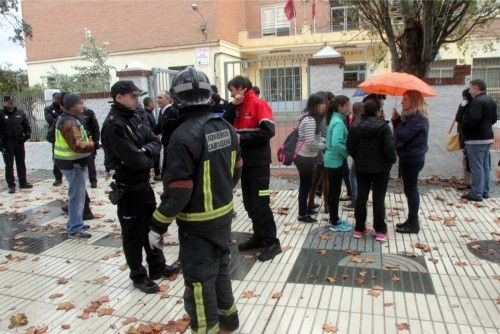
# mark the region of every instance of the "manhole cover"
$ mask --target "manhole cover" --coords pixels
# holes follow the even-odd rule
[[[467,244],[469,251],[476,256],[482,259],[496,263],[500,263],[500,242],[493,240],[482,240],[478,241],[474,241]]]

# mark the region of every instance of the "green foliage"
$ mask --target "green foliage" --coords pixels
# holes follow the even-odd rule
[[[12,95],[28,87],[28,78],[26,70],[20,69],[16,70],[12,70],[10,64],[6,64],[4,65],[0,65],[0,95]]]
[[[84,59],[89,65],[83,66],[73,66],[76,73],[71,75],[60,73],[54,68],[44,76],[47,82],[49,88],[59,89],[67,91],[84,92],[95,92],[108,91],[110,88],[109,84],[111,79],[110,70],[115,68],[105,63],[108,59],[109,55],[106,42],[98,43],[89,30],[85,29],[85,43],[81,45],[78,55]]]
[[[26,21],[17,17],[16,14],[18,12],[19,0],[0,0],[0,27],[5,26],[11,26],[14,32],[13,36],[9,36],[9,40],[20,45],[24,45],[25,39],[33,37],[33,33],[32,28]]]

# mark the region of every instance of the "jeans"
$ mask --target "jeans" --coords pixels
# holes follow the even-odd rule
[[[329,197],[329,205],[330,223],[335,225],[339,222],[340,218],[338,214],[339,208],[339,200],[341,192],[342,179],[343,171],[343,166],[336,168],[327,168],[328,172],[329,180],[329,188],[330,192]]]
[[[399,168],[400,166],[400,172],[403,180],[404,192],[407,198],[407,202],[409,210],[408,217],[407,221],[409,225],[415,227],[419,227],[418,217],[419,205],[420,201],[418,189],[418,178],[419,172],[423,169],[424,161],[418,162],[401,162]]]
[[[373,225],[376,233],[387,233],[387,227],[385,221],[385,203],[384,201],[387,190],[390,174],[389,170],[385,172],[375,173],[368,173],[356,172],[358,184],[358,196],[356,201],[355,214],[356,225],[355,226],[355,231],[364,232],[367,215],[367,210],[366,206],[370,191],[372,189],[373,211]]]
[[[66,177],[69,185],[68,194],[68,213],[69,215],[67,225],[67,232],[73,234],[82,231],[83,225],[83,214],[86,194],[85,183],[85,177],[86,167],[75,167],[70,170],[61,170],[62,174]]]
[[[353,161],[350,168],[349,177],[351,188],[352,199],[352,203],[354,203],[355,204],[357,199],[358,193],[358,191],[357,186],[358,188],[357,181],[355,166],[355,162]]]
[[[467,144],[466,142],[465,147],[471,173],[471,189],[469,195],[474,198],[481,199],[485,196],[489,196],[489,184],[491,167],[490,156],[490,144]]]
[[[303,216],[307,215],[307,203],[309,192],[311,188],[312,183],[316,165],[316,157],[305,157],[298,155],[294,162],[298,170],[300,182],[299,189],[298,201],[299,207],[299,216],[303,217]]]

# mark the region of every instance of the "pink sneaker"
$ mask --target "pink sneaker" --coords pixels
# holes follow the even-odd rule
[[[355,230],[352,235],[354,239],[355,238],[358,239],[362,238],[363,234],[364,233]]]
[[[378,232],[380,233],[376,233],[375,238],[376,240],[381,242],[385,242],[387,241],[388,233],[382,233]]]

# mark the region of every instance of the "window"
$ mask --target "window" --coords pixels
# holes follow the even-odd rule
[[[267,5],[261,7],[261,24],[262,36],[286,36],[290,35],[290,24],[284,12],[285,4],[277,4],[273,5]]]
[[[429,78],[439,78],[437,79],[446,78],[450,78],[454,77],[454,68],[456,64],[456,59],[453,59],[449,60],[437,60],[432,62],[428,71],[427,76]]]
[[[261,95],[270,102],[283,101],[300,101],[302,96],[301,91],[302,86],[301,77],[301,67],[289,67],[287,68],[278,68],[262,69],[260,70],[261,80]]]
[[[500,88],[500,58],[499,57],[495,58],[473,58],[472,77],[474,79],[481,79],[485,81],[488,88]]]
[[[355,6],[349,6],[344,3],[344,1],[338,0],[330,1],[331,9],[331,31],[339,31],[352,30],[359,29],[359,13]]]
[[[351,64],[349,65],[345,65],[344,70],[344,81],[364,81],[366,77],[366,64]]]

